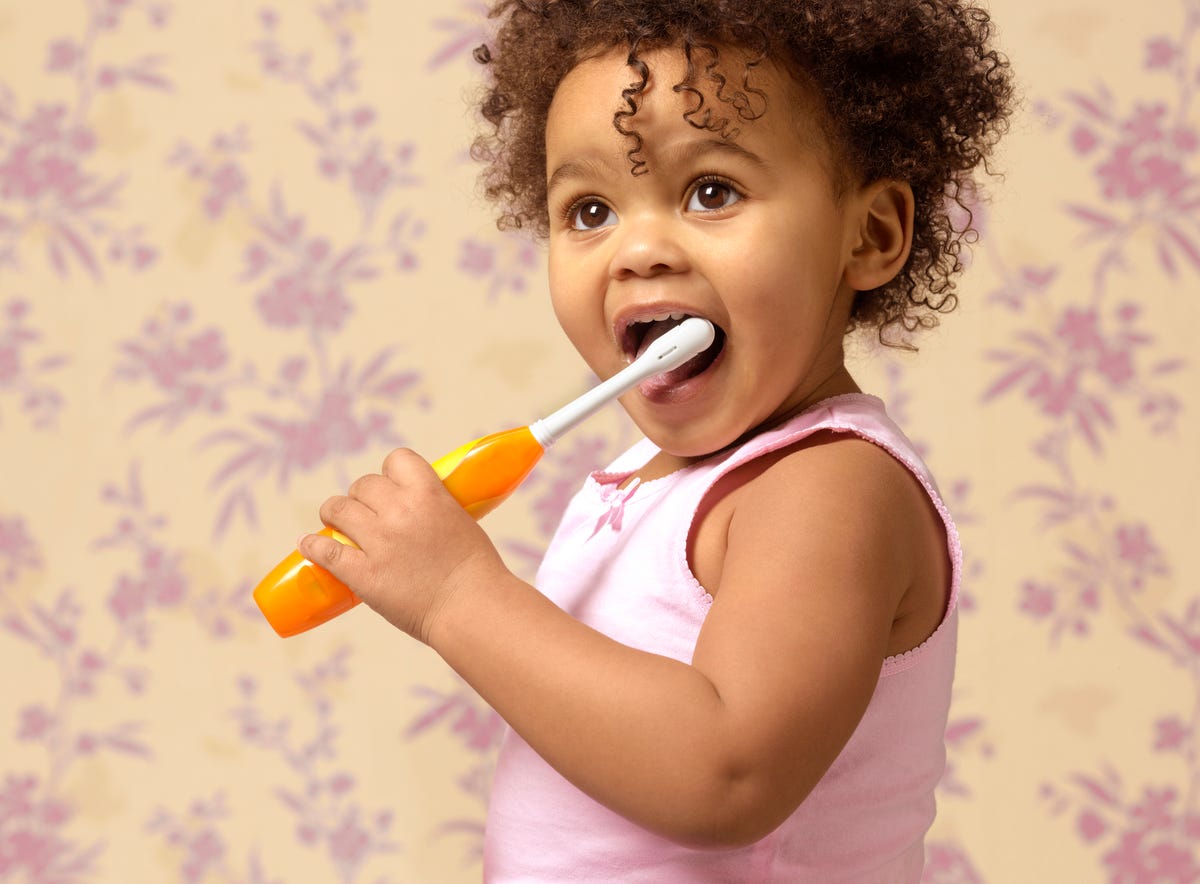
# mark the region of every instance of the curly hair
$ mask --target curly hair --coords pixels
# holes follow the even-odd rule
[[[544,134],[550,104],[560,81],[579,62],[620,45],[628,48],[629,65],[642,80],[625,90],[612,124],[629,139],[631,174],[645,171],[639,135],[629,125],[650,75],[639,52],[662,47],[681,47],[688,61],[686,78],[674,88],[700,97],[700,104],[684,116],[694,126],[732,137],[738,120],[751,121],[766,111],[763,94],[752,86],[755,66],[771,60],[817,96],[821,126],[842,167],[838,177],[865,183],[883,179],[906,180],[916,197],[912,251],[902,271],[886,285],[857,294],[848,329],[874,327],[882,343],[906,346],[903,333],[937,325],[937,315],[954,309],[962,246],[977,235],[970,221],[955,226],[954,215],[970,219],[969,203],[974,192],[973,169],[983,165],[1006,128],[1014,92],[1008,60],[990,45],[993,24],[984,10],[959,0],[602,0],[497,0],[490,13],[500,23],[491,42],[475,49],[475,58],[491,72],[479,108],[491,128],[476,136],[471,155],[485,164],[480,178],[485,195],[500,208],[500,229],[529,229],[541,238],[548,234]],[[740,84],[732,87],[717,69],[720,47],[737,47],[744,64]],[[703,79],[716,84],[712,93],[736,119],[720,108],[706,107],[695,84]]]

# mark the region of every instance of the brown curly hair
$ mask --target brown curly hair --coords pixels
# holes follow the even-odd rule
[[[578,62],[618,46],[628,46],[630,66],[642,79],[623,92],[624,107],[614,113],[614,127],[630,139],[631,173],[644,172],[639,135],[628,126],[650,75],[638,52],[661,47],[681,47],[688,61],[687,78],[675,88],[699,96],[701,104],[685,116],[692,125],[729,135],[734,122],[718,108],[703,108],[703,95],[693,85],[702,78],[715,83],[714,95],[741,120],[751,120],[765,112],[761,93],[752,86],[754,66],[772,60],[820,98],[823,128],[843,168],[835,187],[892,178],[909,182],[916,200],[912,251],[902,273],[885,285],[856,296],[850,327],[876,327],[881,341],[907,346],[896,332],[937,325],[935,314],[953,309],[962,246],[976,235],[970,224],[956,228],[950,212],[952,201],[965,210],[974,190],[973,169],[983,164],[1006,127],[1014,92],[1008,60],[989,45],[993,27],[986,11],[959,0],[624,0],[497,0],[490,13],[500,23],[491,42],[475,49],[475,58],[491,72],[479,107],[491,129],[476,137],[471,154],[485,164],[480,177],[485,195],[501,209],[500,229],[529,229],[542,238],[548,233],[544,135],[549,106],[560,81]],[[738,47],[746,58],[740,85],[732,87],[717,70],[719,47]]]

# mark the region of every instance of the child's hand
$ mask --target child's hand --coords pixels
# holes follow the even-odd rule
[[[505,566],[484,531],[450,495],[427,462],[408,449],[396,449],[385,459],[382,475],[370,474],[355,480],[345,496],[330,497],[320,508],[321,521],[353,540],[358,549],[320,535],[306,535],[296,544],[301,554],[342,581],[367,604],[404,632],[428,644],[435,619],[449,598],[464,587],[489,582],[506,573]]]

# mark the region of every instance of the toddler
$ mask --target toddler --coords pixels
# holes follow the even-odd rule
[[[310,534],[299,546],[397,627],[435,649],[510,725],[495,774],[485,840],[485,879],[498,882],[917,882],[945,759],[944,736],[954,664],[961,557],[957,534],[930,473],[878,399],[861,391],[844,364],[843,339],[858,328],[899,347],[951,306],[961,238],[947,210],[1004,129],[1012,97],[1008,64],[992,47],[987,13],[958,0],[498,0],[496,37],[475,52],[489,75],[481,110],[489,126],[474,144],[487,194],[501,206],[501,226],[531,230],[547,242],[551,301],[564,331],[597,376],[609,377],[685,316],[703,316],[718,329],[712,346],[683,367],[645,382],[621,400],[645,438],[584,484],[563,517],[532,587],[510,572],[481,528],[450,497],[425,461],[405,449],[321,507],[321,517],[362,549]]]

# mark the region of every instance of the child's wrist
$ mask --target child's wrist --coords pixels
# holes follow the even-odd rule
[[[443,648],[463,619],[475,616],[484,594],[494,591],[501,582],[515,577],[500,561],[490,556],[479,555],[466,560],[457,567],[427,612],[417,638],[435,650]]]

